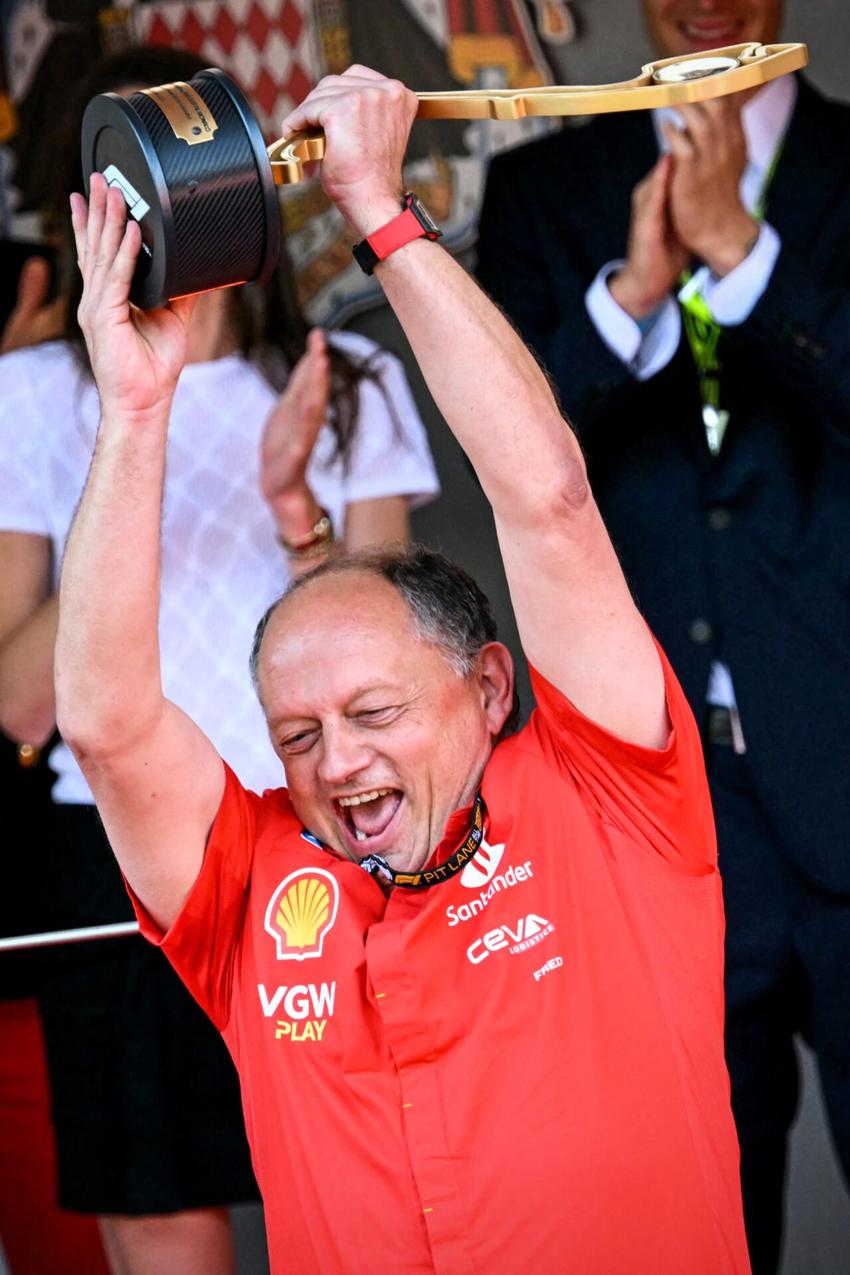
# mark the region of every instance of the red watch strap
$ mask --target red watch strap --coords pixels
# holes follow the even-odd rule
[[[415,239],[426,235],[426,230],[409,207],[399,215],[369,236],[366,240],[379,260],[383,260],[394,251]]]
[[[406,192],[402,212],[352,248],[356,262],[367,275],[371,275],[375,266],[397,249],[422,236],[432,241],[439,239],[442,233],[434,224],[429,215],[412,192]]]

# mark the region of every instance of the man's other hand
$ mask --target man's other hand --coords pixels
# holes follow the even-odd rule
[[[668,203],[668,194],[673,162],[670,155],[660,157],[654,168],[634,189],[626,264],[609,282],[610,293],[620,307],[637,320],[651,314],[662,303],[687,265],[690,257],[688,250],[679,240],[672,226]]]
[[[400,212],[403,187],[402,164],[418,98],[398,81],[389,79],[368,68],[355,64],[341,75],[324,77],[302,103],[281,122],[284,135],[315,125],[325,131],[326,147],[322,170],[323,188],[360,238],[371,233]]]
[[[665,123],[664,132],[674,161],[669,190],[670,214],[674,230],[680,241],[718,276],[726,275],[745,258],[758,232],[758,224],[743,205],[739,192],[741,179],[747,162],[747,150],[739,103],[731,97],[678,107],[684,124],[683,131]]]
[[[129,304],[129,292],[142,237],[137,222],[127,218],[124,200],[119,190],[109,189],[99,172],[91,176],[89,204],[77,193],[70,198],[78,262],[85,283],[78,316],[86,343],[104,415],[140,419],[168,412],[176,383],[185,360],[187,330],[195,298],[181,298],[160,309],[144,312]]]

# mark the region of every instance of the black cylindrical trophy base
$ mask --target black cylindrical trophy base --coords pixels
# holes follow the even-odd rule
[[[148,310],[179,296],[250,281],[266,282],[274,269],[279,251],[280,225],[277,195],[263,138],[244,95],[230,78],[216,68],[200,72],[191,81],[135,92],[124,98],[109,92],[91,100],[84,115],[82,134],[82,160],[87,192],[91,172],[98,171],[122,190],[129,212],[140,225],[143,244],[129,297],[133,303]]]

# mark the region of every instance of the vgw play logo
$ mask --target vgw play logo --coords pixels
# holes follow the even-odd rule
[[[267,1018],[275,1018],[275,1039],[299,1043],[303,1041],[321,1041],[329,1018],[333,1016],[335,1002],[336,982],[318,984],[298,984],[290,986],[279,986],[270,993],[264,984],[258,984],[258,992],[263,1015]],[[279,1013],[284,1016],[278,1018],[274,1017]]]

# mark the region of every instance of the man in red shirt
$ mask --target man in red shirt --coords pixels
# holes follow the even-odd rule
[[[78,197],[73,212],[85,289],[81,315],[103,404],[98,448],[64,563],[57,661],[59,724],[87,774],[148,938],[159,943],[224,1035],[238,1067],[275,1272],[411,1272],[561,1275],[744,1275],[749,1270],[741,1214],[736,1143],[722,1049],[722,907],[710,809],[696,728],[674,677],[635,608],[587,484],[582,457],[541,372],[508,324],[453,260],[400,210],[401,162],[417,101],[399,84],[360,67],[322,82],[283,127],[323,126],[328,144],[322,182],[350,223],[405,330],[438,405],[473,464],[491,503],[539,707],[524,730],[498,743],[512,716],[513,672],[481,594],[466,575],[429,550],[338,560],[302,578],[259,627],[253,661],[258,689],[290,787],[260,797],[244,790],[197,727],[162,696],[156,634],[161,489],[170,398],[183,360],[189,300],[143,315],[126,304],[140,234],[115,194],[93,177],[89,210]]]

